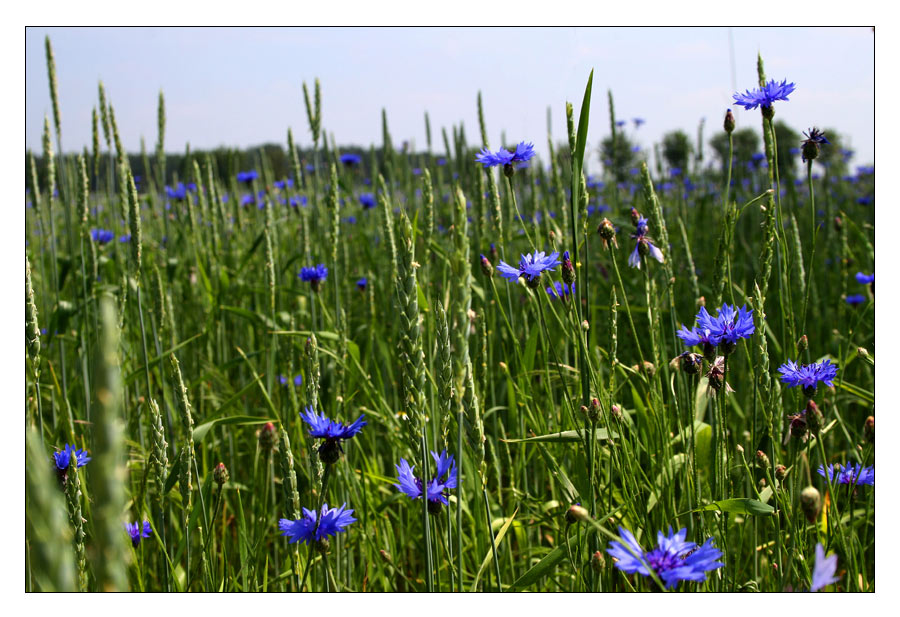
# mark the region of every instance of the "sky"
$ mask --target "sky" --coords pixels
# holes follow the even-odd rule
[[[187,141],[195,149],[225,146],[245,147],[271,142],[285,143],[288,126],[301,147],[311,143],[303,101],[302,82],[322,81],[323,127],[341,145],[381,145],[381,110],[385,107],[394,145],[408,139],[419,150],[426,148],[424,113],[430,114],[434,150],[443,152],[441,129],[463,122],[469,144],[479,145],[476,94],[482,93],[490,143],[494,148],[529,140],[546,160],[548,105],[554,142],[565,141],[565,102],[572,101],[577,116],[590,70],[594,70],[587,165],[598,169],[597,145],[609,132],[607,91],[612,91],[617,119],[645,118],[646,124],[636,131],[629,121],[630,136],[645,147],[659,141],[666,132],[681,128],[694,138],[702,118],[707,139],[717,132],[735,91],[756,87],[756,53],[762,53],[767,76],[797,84],[789,101],[776,104],[776,116],[799,132],[813,126],[836,129],[855,154],[855,165],[874,163],[875,43],[871,28],[633,28],[28,28],[25,33],[26,147],[40,152],[43,116],[52,114],[44,53],[44,36],[50,35],[56,59],[64,149],[69,152],[91,144],[91,108],[97,105],[97,82],[102,79],[115,113],[125,149],[137,152],[142,135],[151,152],[157,140],[157,97],[162,88],[166,102],[166,151],[183,152]],[[759,112],[739,111],[737,125],[760,129]]]

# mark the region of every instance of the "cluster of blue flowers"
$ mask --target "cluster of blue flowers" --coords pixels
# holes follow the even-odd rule
[[[535,156],[533,143],[526,143],[523,141],[518,144],[513,152],[501,147],[497,152],[493,153],[485,147],[476,156],[476,161],[483,164],[484,168],[488,168],[500,165],[504,167],[508,165],[512,168],[518,163],[523,163],[529,160]]]
[[[681,328],[676,334],[688,346],[703,346],[706,351],[707,346],[716,347],[721,346],[722,350],[726,355],[731,353],[739,340],[743,338],[749,338],[755,331],[755,326],[753,320],[753,311],[747,309],[746,304],[736,311],[734,307],[726,303],[718,310],[715,319],[710,315],[705,307],[701,307],[696,317],[697,326],[689,330],[682,324]]]
[[[108,243],[115,237],[115,233],[110,230],[93,228],[90,230],[90,234],[93,241],[101,245],[104,245]]]
[[[863,467],[858,463],[850,463],[840,467],[835,474],[835,465],[828,465],[826,475],[826,468],[821,464],[817,471],[821,476],[826,477],[831,481],[840,484],[860,485],[864,484],[874,486],[874,467]]]
[[[720,568],[725,565],[719,561],[723,554],[714,545],[712,538],[707,539],[702,546],[686,540],[686,529],[673,533],[671,526],[667,537],[660,531],[657,535],[657,548],[646,552],[628,529],[619,526],[619,534],[626,544],[611,540],[607,553],[616,559],[615,567],[628,574],[637,573],[647,577],[651,576],[651,568],[668,589],[676,588],[680,581],[705,582],[706,572]]]

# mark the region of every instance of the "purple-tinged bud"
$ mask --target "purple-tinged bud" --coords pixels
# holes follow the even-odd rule
[[[491,261],[495,261],[497,259],[498,253],[495,243],[491,243],[489,249],[489,253]]]
[[[834,219],[833,224],[834,222],[834,228],[836,232],[840,232],[842,230],[843,226],[843,222],[841,217],[839,216],[835,216]]]
[[[638,211],[633,207],[632,207],[630,211],[630,213],[631,221],[636,228],[641,217]]]
[[[571,285],[575,282],[576,278],[575,270],[570,258],[569,251],[565,251],[563,256],[562,267],[562,279],[567,285]]]
[[[269,453],[273,451],[278,442],[278,436],[274,424],[271,422],[267,422],[258,433],[258,439],[261,450],[265,453]]]
[[[601,406],[599,401],[597,398],[593,398],[590,403],[590,406],[588,410],[588,418],[592,424],[597,422],[600,416],[601,410]]]
[[[493,267],[490,261],[482,254],[481,257],[481,268],[482,272],[485,276],[489,278],[493,276]]]
[[[798,353],[804,353],[808,348],[808,338],[805,334],[800,337],[797,343],[797,349]]]
[[[613,404],[610,409],[611,415],[617,420],[622,420],[622,413],[621,409],[619,405]]]
[[[795,415],[789,416],[790,421],[790,430],[791,436],[795,439],[802,440],[806,439],[808,430],[806,418],[803,414],[797,414]]]
[[[590,562],[591,568],[597,573],[602,573],[605,563],[605,557],[601,551],[597,551],[593,553]]]
[[[787,470],[785,466],[780,464],[775,467],[774,471],[775,477],[779,482],[783,481],[786,476]]]
[[[813,436],[817,436],[823,427],[824,425],[824,418],[822,413],[816,404],[813,400],[809,400],[806,407],[805,414],[807,425],[810,432]]]
[[[215,468],[213,474],[213,478],[215,482],[220,488],[227,482],[229,478],[229,474],[226,467],[221,461]]]
[[[601,236],[604,244],[604,248],[608,248],[608,242],[612,241],[612,244],[618,248],[617,244],[615,227],[610,220],[604,217],[597,229],[598,234]]]
[[[864,427],[864,434],[865,438],[868,443],[875,443],[875,431],[874,424],[875,426],[874,416],[868,416],[865,422]]]
[[[730,134],[734,131],[735,127],[735,119],[731,109],[728,109],[726,113],[723,126],[726,133]]]
[[[801,509],[809,523],[814,523],[820,511],[821,505],[821,497],[819,492],[814,486],[808,486],[801,492],[800,499]]]
[[[857,350],[857,356],[861,359],[866,359],[869,357],[869,353],[866,348],[862,347],[858,347]]]
[[[388,564],[393,565],[393,563],[392,556],[386,551],[382,549],[382,550],[378,551],[381,558],[384,562]]]
[[[706,305],[706,301],[705,296],[700,296],[697,300],[697,306],[700,307],[705,307]]]
[[[759,450],[756,453],[756,465],[762,469],[768,469],[770,466],[770,461],[767,455],[763,451]]]

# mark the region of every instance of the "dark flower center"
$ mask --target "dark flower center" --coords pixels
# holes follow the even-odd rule
[[[645,555],[645,561],[655,572],[660,573],[681,565],[683,560],[677,555],[665,550],[661,548],[657,548]]]

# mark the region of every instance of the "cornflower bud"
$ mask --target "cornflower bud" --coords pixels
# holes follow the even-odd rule
[[[483,274],[489,278],[493,276],[493,267],[490,261],[482,254],[481,257],[481,269]]]
[[[603,554],[601,551],[597,551],[592,554],[590,564],[592,569],[597,573],[601,573],[605,564],[605,559]]]
[[[616,235],[615,227],[610,220],[604,217],[597,229],[597,231],[603,240],[604,248],[608,248],[608,242],[612,242],[615,247],[618,248],[615,235]]]
[[[780,464],[776,466],[774,471],[775,477],[778,481],[783,481],[786,475],[787,470],[784,465]]]
[[[808,429],[815,436],[817,436],[824,425],[824,419],[823,415],[816,404],[813,400],[809,400],[807,404],[805,416]]]
[[[600,416],[601,408],[600,402],[597,398],[593,398],[590,403],[590,406],[588,412],[588,418],[592,424],[597,422]]]
[[[757,466],[763,469],[768,469],[770,466],[770,461],[767,455],[763,451],[759,450],[756,453],[756,460]]]
[[[576,279],[576,275],[575,270],[570,258],[569,251],[565,251],[563,256],[562,271],[562,279],[568,286],[574,283]]]
[[[808,338],[805,334],[800,337],[797,343],[797,347],[798,353],[804,353],[808,348]]]
[[[261,450],[265,453],[269,453],[273,451],[278,441],[278,436],[273,423],[268,422],[259,430],[258,439]]]
[[[215,468],[213,474],[213,478],[216,484],[220,487],[226,483],[229,478],[229,474],[226,467],[222,461]]]
[[[800,500],[801,509],[809,523],[813,523],[816,519],[819,513],[821,506],[821,497],[819,492],[815,487],[809,486],[801,491]]]
[[[723,126],[726,133],[730,134],[734,131],[735,127],[735,119],[731,109],[728,109],[726,113]]]
[[[575,504],[570,507],[566,513],[565,517],[567,522],[571,524],[578,522],[585,522],[590,520],[590,516],[587,510],[579,504]]]
[[[638,211],[633,207],[632,207],[630,211],[630,215],[632,222],[636,228],[641,217]]]
[[[874,416],[868,416],[865,422],[863,431],[865,438],[868,443],[875,443],[875,432],[874,424],[875,426]]]

